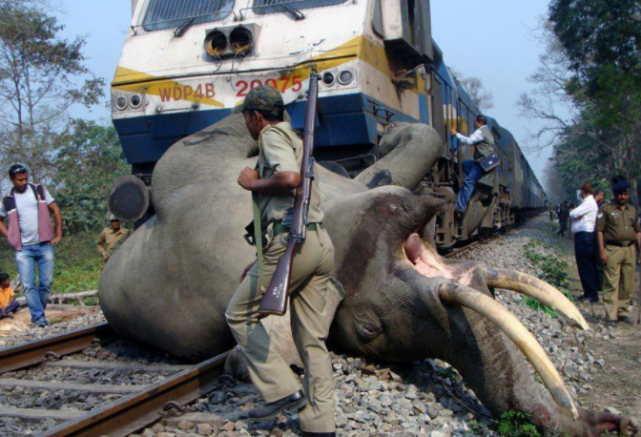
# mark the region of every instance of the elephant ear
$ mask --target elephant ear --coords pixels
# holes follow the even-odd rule
[[[375,263],[382,265],[396,257],[404,256],[402,251],[405,240],[413,233],[420,232],[439,210],[444,202],[429,196],[416,195],[405,188],[386,186],[349,196],[337,201],[327,210],[324,222],[332,238],[336,251],[336,266],[349,266],[353,270],[354,264]]]

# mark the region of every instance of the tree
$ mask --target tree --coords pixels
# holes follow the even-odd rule
[[[551,28],[568,60],[571,77],[567,87],[568,93],[581,96],[591,102],[596,125],[610,132],[609,142],[613,147],[613,156],[617,166],[616,171],[625,173],[630,179],[634,188],[633,197],[638,206],[638,180],[641,176],[641,87],[641,2],[637,0],[553,0],[550,6],[550,20]]]
[[[491,92],[486,90],[481,80],[476,77],[465,77],[459,72],[451,68],[451,71],[455,78],[462,86],[466,91],[472,100],[481,111],[485,111],[494,108],[493,95]]]
[[[64,26],[38,6],[38,2],[17,2],[4,0],[0,5],[0,145],[2,149],[2,159],[6,162],[21,162],[28,165],[36,179],[45,181],[54,176],[50,164],[57,154],[49,142],[53,133],[63,131],[68,122],[65,117],[66,112],[72,105],[79,104],[89,108],[99,102],[105,82],[101,79],[93,77],[85,66],[82,50],[85,44],[84,36],[68,42],[59,36]]]
[[[554,147],[555,167],[561,175],[566,184],[564,189],[568,189],[568,184],[575,186],[581,181],[603,183],[616,174],[625,173],[636,184],[636,178],[640,177],[638,139],[641,127],[631,128],[640,122],[631,115],[635,114],[634,103],[635,99],[626,97],[620,92],[603,98],[600,92],[595,93],[587,82],[579,76],[576,63],[570,56],[563,42],[555,32],[554,22],[545,22],[541,27],[541,38],[546,47],[545,52],[540,58],[540,66],[529,80],[536,86],[531,93],[521,95],[517,105],[522,116],[542,122],[541,128],[531,134],[535,144],[527,148],[538,150],[548,147]],[[608,68],[609,73],[601,76],[600,81],[610,89],[626,89],[625,86],[631,86],[629,75],[622,75]],[[638,204],[636,189],[632,199]],[[605,84],[611,81],[617,85]],[[628,121],[620,121],[625,116]]]
[[[113,126],[104,126],[93,121],[81,120],[73,120],[68,130],[56,138],[56,147],[59,152],[57,163],[57,173],[53,183],[57,201],[64,213],[65,231],[73,233],[98,229],[104,225],[107,215],[106,200],[113,180],[120,176],[129,174],[130,169],[125,160],[118,136]]]

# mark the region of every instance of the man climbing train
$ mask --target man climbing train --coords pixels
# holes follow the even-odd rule
[[[334,401],[334,385],[331,362],[325,343],[329,330],[331,317],[326,316],[328,283],[334,264],[334,248],[327,232],[322,225],[323,214],[319,207],[321,197],[318,179],[313,182],[308,216],[307,235],[304,243],[294,257],[290,283],[292,332],[295,344],[305,367],[305,376],[302,389],[298,378],[277,351],[260,319],[258,311],[264,293],[271,280],[279,259],[286,249],[289,232],[288,224],[283,221],[294,202],[295,191],[300,186],[303,145],[289,123],[283,121],[284,103],[281,94],[271,86],[261,86],[251,90],[240,108],[250,133],[259,145],[259,156],[255,169],[245,168],[238,177],[238,184],[252,193],[255,211],[253,229],[260,229],[266,232],[254,232],[254,240],[266,240],[262,252],[257,254],[257,260],[245,269],[241,281],[226,311],[227,321],[237,342],[241,347],[253,381],[267,404],[248,413],[251,419],[269,419],[285,409],[298,409],[302,428],[306,436],[335,436]]]
[[[475,132],[468,137],[461,134],[454,128],[451,129],[451,133],[456,136],[458,140],[465,145],[471,146],[475,146],[474,153],[474,160],[466,160],[461,163],[464,177],[462,186],[458,194],[456,209],[462,213],[467,209],[467,207],[470,199],[478,182],[486,173],[479,161],[490,156],[494,153],[494,138],[490,130],[487,126],[487,118],[483,115],[477,115],[474,122]]]

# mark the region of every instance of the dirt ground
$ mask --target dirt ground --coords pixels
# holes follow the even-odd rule
[[[599,411],[607,407],[615,407],[625,415],[630,415],[636,418],[641,418],[641,325],[633,326],[621,322],[615,329],[608,329],[605,325],[605,314],[600,293],[600,302],[596,304],[577,304],[590,324],[592,329],[591,333],[587,338],[586,346],[596,358],[603,360],[603,364],[590,383],[594,389],[577,397],[583,406]],[[572,294],[579,297],[582,293],[575,262],[572,236],[569,231],[564,238],[558,237],[558,244],[555,248],[559,254],[568,264],[568,273],[570,278]],[[639,276],[637,273],[637,286],[635,292],[639,296]]]

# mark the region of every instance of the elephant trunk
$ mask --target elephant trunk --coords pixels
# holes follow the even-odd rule
[[[458,370],[466,382],[474,391],[481,402],[497,417],[508,410],[518,410],[530,414],[533,423],[549,432],[577,436],[597,436],[606,432],[616,432],[622,435],[634,435],[636,430],[629,420],[617,415],[595,412],[579,408],[575,409],[559,403],[542,384],[536,382],[528,364],[514,342],[504,332],[500,332],[495,322],[474,310],[461,307],[448,309],[448,324],[450,340],[442,358]]]

